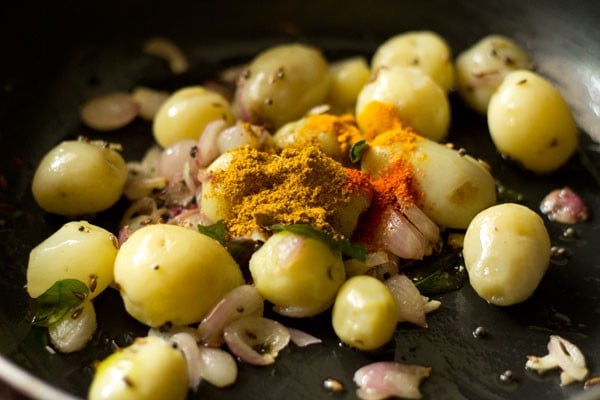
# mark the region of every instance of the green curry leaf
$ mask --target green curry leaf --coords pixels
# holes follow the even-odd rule
[[[83,301],[88,297],[89,290],[86,284],[76,279],[65,279],[56,282],[40,296],[34,299],[32,310],[32,324],[39,326],[47,327],[61,320],[68,314],[80,306]]]
[[[223,245],[226,245],[227,241],[227,229],[225,224],[223,220],[221,220],[209,226],[198,225],[197,228],[199,232],[216,240]]]
[[[356,163],[360,161],[363,154],[368,148],[369,145],[367,144],[366,140],[363,139],[353,144],[349,151],[349,156],[350,160],[352,163]]]

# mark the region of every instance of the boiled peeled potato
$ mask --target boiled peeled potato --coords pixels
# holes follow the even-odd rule
[[[488,208],[477,215],[467,229],[464,240],[463,254],[471,285],[478,295],[492,304],[503,306],[511,305],[524,301],[532,295],[546,272],[550,259],[550,241],[548,233],[540,216],[530,209],[519,204],[505,203]]]
[[[76,279],[87,285],[89,289],[88,299],[92,299],[102,292],[113,281],[113,264],[118,251],[116,237],[109,231],[84,221],[73,221],[66,224],[30,251],[27,272],[27,290],[30,296],[35,298],[41,295],[57,281],[68,279]]]
[[[114,263],[114,273],[116,285],[123,299],[127,312],[142,323],[152,327],[158,327],[168,323],[179,325],[185,325],[200,321],[224,295],[234,288],[243,284],[244,280],[240,268],[224,247],[217,241],[193,230],[175,225],[160,224],[146,226],[134,232],[121,247]]]
[[[485,115],[491,97],[500,85],[506,75],[515,70],[532,68],[532,63],[528,55],[519,45],[509,38],[499,35],[490,35],[481,39],[471,47],[460,53],[456,60],[456,78],[458,92],[471,108]]]
[[[419,68],[426,74],[445,91],[447,92],[453,87],[454,81],[454,72],[452,62],[452,56],[450,48],[446,41],[442,37],[436,33],[431,31],[410,31],[391,37],[379,46],[375,53],[371,63],[373,71],[385,66],[411,66]]]
[[[394,130],[379,134],[370,144],[361,161],[362,170],[376,177],[401,157],[412,165],[417,185],[422,195],[420,207],[438,225],[450,228],[465,229],[476,214],[496,202],[495,180],[490,173],[481,163],[469,156],[425,138],[418,138],[415,142],[405,143],[394,137]]]
[[[374,101],[393,104],[398,117],[421,135],[435,141],[440,141],[446,136],[450,122],[450,107],[445,91],[420,69],[414,67],[396,66],[386,66],[375,71],[371,81],[364,86],[358,97],[356,107],[357,120],[360,127],[364,132],[365,128],[361,122],[361,112],[366,108],[368,104]]]
[[[491,98],[488,108],[488,124],[490,133],[497,150],[520,164],[526,169],[539,173],[546,173],[554,171],[564,164],[575,152],[578,142],[578,129],[569,107],[559,92],[551,83],[534,72],[523,70],[518,70],[507,75],[495,94]]]

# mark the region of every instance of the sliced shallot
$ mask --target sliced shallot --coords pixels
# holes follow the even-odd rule
[[[207,167],[213,160],[217,158],[220,154],[217,143],[220,134],[226,127],[226,122],[222,120],[216,120],[207,124],[202,133],[198,141],[195,159],[198,167],[203,168]]]
[[[223,334],[225,327],[233,321],[244,317],[255,316],[262,316],[264,309],[264,299],[253,285],[242,285],[230,291],[224,297],[210,312],[202,321],[197,328],[201,343],[208,346],[220,346],[224,341]]]
[[[419,387],[422,380],[430,375],[431,368],[418,365],[403,364],[395,362],[387,362],[376,362],[362,367],[355,372],[354,377],[354,381],[359,387],[357,390],[357,396],[363,400],[375,400],[384,399],[390,397],[397,397],[409,399],[418,399],[422,397]]]
[[[238,371],[236,362],[231,354],[219,348],[201,347],[200,350],[200,372],[202,379],[214,386],[221,388],[231,385],[236,381]]]
[[[399,212],[390,206],[385,212],[375,231],[374,238],[375,243],[378,247],[382,247],[401,258],[408,259],[422,259],[430,246],[429,242],[422,233],[415,228],[410,221]]]
[[[152,121],[160,108],[170,95],[168,92],[160,91],[145,87],[135,87],[132,93],[133,99],[139,104],[139,116],[145,120]]]
[[[276,321],[261,317],[246,317],[234,321],[225,328],[224,335],[225,341],[230,351],[242,361],[254,365],[262,366],[274,363],[278,353],[288,345],[290,338],[290,334],[287,328]]]
[[[168,178],[172,178],[178,175],[182,175],[186,164],[191,165],[189,173],[195,175],[198,169],[195,163],[192,149],[196,146],[196,141],[191,139],[184,139],[173,144],[162,151],[158,164],[158,168],[157,173]]]
[[[390,290],[396,302],[398,311],[398,322],[409,322],[424,328],[427,327],[425,308],[425,301],[413,282],[403,274],[397,274],[386,280],[385,283]]]
[[[583,381],[587,376],[589,371],[587,370],[585,359],[579,348],[572,343],[557,335],[551,335],[547,348],[549,352],[546,356],[541,357],[533,356],[527,356],[526,368],[535,370],[541,373],[552,369],[559,368],[562,370],[561,375],[561,385],[566,385],[576,381]]]
[[[313,344],[317,344],[322,343],[322,340],[302,330],[288,327],[288,330],[290,334],[290,339],[296,346],[301,347],[305,347]]]
[[[439,228],[420,208],[413,204],[408,204],[404,203],[402,207],[402,212],[407,218],[427,239],[432,245],[438,242],[440,237],[440,233]]]
[[[584,221],[589,218],[589,212],[588,208],[580,196],[576,194],[573,190],[566,186],[565,188],[554,190],[544,197],[540,205],[540,210],[547,215],[550,220],[566,224],[572,224]]]
[[[83,106],[80,113],[81,118],[84,123],[91,128],[100,131],[110,131],[119,129],[127,125],[135,119],[140,109],[139,105],[130,94],[121,92],[115,92],[88,100]]]
[[[146,41],[142,50],[146,53],[163,59],[167,61],[171,70],[175,74],[180,74],[186,72],[190,66],[185,55],[177,45],[172,41],[166,38],[160,37],[155,37]]]
[[[195,389],[199,384],[201,380],[201,352],[193,336],[185,332],[177,332],[169,338],[171,342],[176,344],[178,348],[182,351],[186,360],[188,375],[188,384],[191,389]]]

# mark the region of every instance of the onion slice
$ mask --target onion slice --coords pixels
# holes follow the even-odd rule
[[[288,345],[290,338],[290,334],[287,328],[276,321],[261,317],[246,317],[234,321],[227,326],[224,331],[224,335],[225,341],[230,351],[242,361],[254,365],[263,366],[273,364],[279,352]]]
[[[589,211],[587,206],[584,202],[581,197],[576,194],[571,188],[565,186],[565,188],[554,190],[544,197],[540,205],[540,210],[547,215],[550,220],[566,224],[572,224],[584,221],[589,218]]]
[[[181,74],[187,71],[190,66],[186,57],[179,47],[171,40],[161,37],[155,37],[146,41],[142,50],[147,54],[152,55],[163,59],[167,61],[171,70],[175,74]]]
[[[236,361],[230,353],[218,348],[204,347],[200,347],[200,374],[202,379],[214,386],[221,388],[231,385],[236,381],[238,371]]]
[[[381,247],[396,255],[401,258],[408,259],[422,259],[430,246],[429,242],[421,232],[417,230],[411,222],[403,215],[390,206],[384,213],[382,218],[375,230],[374,237],[374,241],[377,247]]]
[[[439,241],[440,235],[439,227],[418,207],[414,204],[410,204],[404,203],[402,206],[402,212],[407,218],[425,237],[431,244],[435,244]]]
[[[177,346],[183,353],[186,360],[188,373],[188,384],[191,389],[195,389],[200,384],[201,378],[200,365],[201,367],[201,354],[198,345],[193,337],[189,333],[183,332],[179,332],[172,335],[169,340],[177,345]]]
[[[546,356],[541,357],[533,356],[527,356],[526,368],[535,370],[541,373],[552,369],[559,368],[562,370],[561,375],[561,385],[566,385],[576,381],[583,381],[587,376],[589,371],[586,366],[585,358],[577,346],[561,337],[557,335],[551,335],[547,348],[549,352]]]
[[[198,167],[203,168],[207,167],[210,163],[218,157],[220,153],[217,142],[220,134],[226,127],[226,122],[222,120],[215,120],[206,125],[198,141],[195,159]]]
[[[140,108],[139,111],[139,116],[145,120],[152,121],[160,108],[170,95],[168,92],[155,90],[147,87],[139,86],[132,91],[132,97],[138,104]]]
[[[290,334],[290,339],[296,346],[301,347],[305,347],[314,344],[318,344],[322,343],[322,340],[302,330],[288,327],[288,330]]]
[[[127,125],[135,119],[140,109],[139,105],[130,94],[121,92],[114,92],[88,100],[83,106],[80,113],[82,121],[90,128],[100,131],[110,131],[119,129]]]
[[[354,377],[354,381],[359,387],[356,392],[358,397],[363,400],[377,400],[395,396],[408,399],[418,399],[422,397],[419,387],[422,380],[430,375],[431,368],[418,365],[404,364],[388,361],[376,362],[362,367],[355,372]]]
[[[390,290],[396,302],[398,311],[398,322],[409,322],[421,327],[426,328],[427,326],[425,308],[425,304],[428,300],[424,300],[422,296],[412,280],[402,274],[397,274],[386,280],[385,283]]]
[[[200,338],[200,342],[208,346],[220,346],[224,341],[223,335],[225,327],[235,320],[245,317],[254,316],[262,316],[264,309],[264,299],[253,285],[243,285],[235,288],[225,295],[201,322],[198,327],[198,333]]]

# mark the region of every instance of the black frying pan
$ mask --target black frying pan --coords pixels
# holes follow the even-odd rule
[[[97,300],[100,327],[88,350],[70,355],[50,355],[45,349],[43,331],[34,330],[24,318],[29,302],[23,287],[28,251],[65,221],[42,213],[31,198],[30,181],[37,162],[48,149],[65,137],[98,135],[79,124],[78,107],[87,98],[113,90],[127,90],[139,84],[170,90],[186,85],[200,83],[224,65],[245,61],[270,44],[300,40],[322,47],[330,60],[359,53],[368,55],[387,37],[406,30],[431,29],[446,37],[456,54],[486,34],[499,33],[512,37],[530,52],[540,73],[552,79],[571,105],[583,135],[580,151],[563,169],[549,176],[534,176],[504,162],[495,152],[488,138],[485,119],[468,110],[457,98],[453,98],[453,124],[449,139],[491,163],[495,175],[506,185],[525,194],[524,203],[535,209],[546,192],[567,184],[581,194],[593,212],[591,221],[576,226],[576,239],[563,239],[564,225],[547,223],[554,244],[565,246],[571,255],[566,265],[552,267],[533,297],[521,305],[505,308],[488,305],[467,286],[457,292],[441,296],[443,308],[429,316],[428,330],[400,326],[392,343],[377,353],[363,353],[339,346],[326,316],[300,322],[286,321],[322,338],[325,343],[302,349],[291,347],[283,352],[274,366],[263,368],[241,366],[239,380],[231,389],[219,390],[203,385],[192,398],[237,399],[303,399],[330,398],[321,383],[330,376],[341,381],[347,389],[339,398],[355,399],[352,372],[369,361],[389,359],[432,366],[432,376],[421,386],[428,399],[526,399],[600,398],[599,393],[583,389],[581,383],[561,388],[556,372],[540,376],[524,369],[526,354],[544,355],[549,334],[559,334],[576,343],[587,357],[591,375],[600,375],[600,243],[598,215],[600,204],[598,161],[592,138],[600,139],[600,4],[596,1],[400,1],[277,1],[273,2],[223,1],[118,2],[113,0],[70,4],[49,2],[12,4],[2,6],[0,81],[0,348],[0,375],[23,392],[33,397],[50,398],[59,392],[84,397],[92,376],[92,364],[111,352],[111,339],[121,346],[146,330],[118,311],[122,305],[115,293],[106,293]],[[141,43],[152,35],[165,35],[181,45],[193,64],[188,74],[175,78],[159,60],[140,54]],[[150,142],[149,125],[138,120],[113,137],[124,144],[127,159],[139,158]],[[95,222],[114,227],[115,214],[99,214]],[[478,326],[484,326],[490,334],[485,339],[474,339],[472,332]],[[504,370],[512,370],[514,379],[507,383],[498,378]]]

